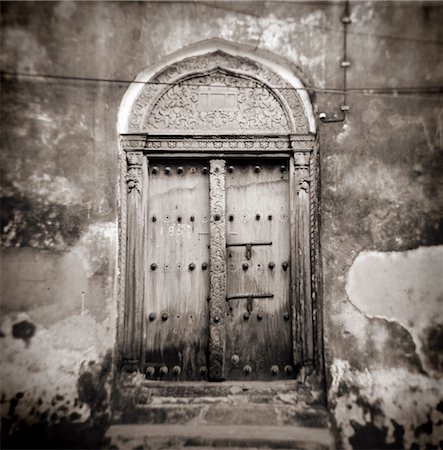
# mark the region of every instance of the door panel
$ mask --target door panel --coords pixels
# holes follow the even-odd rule
[[[176,379],[188,380],[199,379],[206,377],[208,336],[209,257],[209,178],[207,165],[203,162],[151,162],[149,181],[148,231],[148,267],[146,267],[147,286],[146,299],[146,344],[145,359],[149,378]]]
[[[289,213],[289,181],[287,161],[251,163],[231,161],[227,163],[226,190],[227,291],[226,342],[226,365],[227,377],[231,379],[265,379],[286,378],[292,376],[291,311],[289,300],[290,270]],[[262,298],[246,298],[256,295]]]

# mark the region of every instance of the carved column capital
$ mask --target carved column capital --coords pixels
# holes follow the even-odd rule
[[[309,167],[310,157],[310,152],[297,152],[295,153],[294,154],[294,164],[296,169],[298,168],[302,168]]]
[[[305,191],[306,193],[309,192],[310,177],[309,173],[310,159],[310,152],[298,152],[294,153],[294,166],[296,174],[297,182],[297,194],[299,194],[301,190]]]
[[[141,194],[141,182],[142,170],[143,156],[143,152],[128,152],[126,156],[127,162],[127,170],[126,181],[128,185],[128,190],[129,194],[134,188]]]
[[[305,151],[311,152],[313,151],[315,144],[315,136],[311,135],[307,134],[309,135],[290,135],[290,139],[291,147],[294,151],[299,152],[307,152]]]

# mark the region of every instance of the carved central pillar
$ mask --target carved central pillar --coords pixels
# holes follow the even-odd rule
[[[210,290],[209,313],[209,377],[213,380],[222,380],[225,375],[225,324],[226,290],[226,236],[225,213],[225,160],[210,160]]]

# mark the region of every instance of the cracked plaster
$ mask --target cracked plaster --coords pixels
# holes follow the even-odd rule
[[[423,365],[428,373],[434,373],[436,369],[428,363],[428,359],[424,353],[425,344],[424,339],[426,328],[443,324],[443,246],[429,246],[403,252],[382,252],[370,251],[360,253],[355,259],[348,273],[346,288],[349,300],[362,314],[369,318],[377,318],[399,323],[408,331],[413,339]]]

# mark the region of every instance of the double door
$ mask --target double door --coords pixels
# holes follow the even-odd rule
[[[222,327],[223,379],[260,380],[287,378],[293,377],[292,313],[291,295],[289,171],[288,160],[267,159],[250,161],[222,159],[223,170],[218,187],[211,183],[211,162],[203,160],[151,160],[149,168],[149,199],[147,211],[147,265],[145,269],[145,308],[144,363],[148,379],[206,380],[209,375],[210,360],[211,294],[223,298],[221,317],[216,317],[217,327]],[[221,240],[223,248],[215,259],[211,247],[215,243],[210,220],[214,220],[210,198],[212,189],[220,189],[220,197],[224,203],[222,217],[215,218],[223,233]],[[224,292],[214,292],[211,277],[215,272],[224,278]]]

